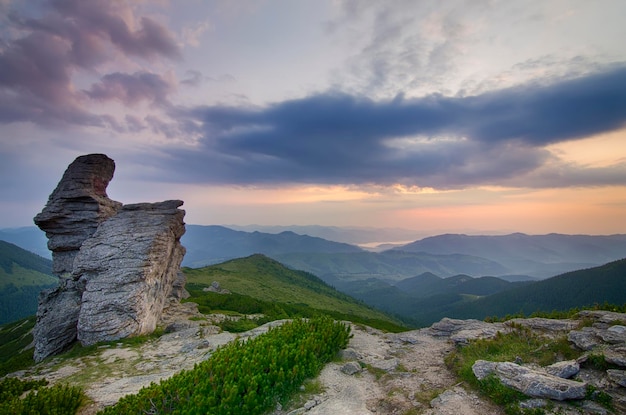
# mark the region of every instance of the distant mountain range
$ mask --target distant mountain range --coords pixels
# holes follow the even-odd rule
[[[402,318],[410,324],[427,325],[445,316],[478,317],[495,314],[536,311],[532,307],[552,309],[583,301],[608,301],[625,302],[621,282],[625,277],[615,274],[600,292],[588,283],[587,293],[595,293],[593,298],[581,297],[571,291],[581,285],[583,280],[571,279],[572,288],[563,283],[552,285],[553,278],[548,279],[545,286],[532,283],[538,279],[559,275],[582,269],[593,269],[626,258],[626,235],[597,236],[556,234],[533,236],[518,233],[498,236],[474,236],[451,234],[425,238],[403,246],[377,253],[364,250],[357,246],[287,231],[272,233],[239,231],[220,226],[188,225],[182,241],[187,250],[182,266],[197,268],[255,254],[263,254],[293,269],[309,272],[340,291]],[[47,252],[45,235],[35,227],[0,230],[0,239],[9,240],[33,252]],[[0,256],[4,281],[22,281],[14,278],[16,270],[23,273],[23,266],[5,249]],[[539,292],[533,292],[535,286],[542,287],[555,301],[518,303],[516,299],[530,297],[542,298]],[[33,292],[57,281],[48,275],[46,281],[32,280]],[[19,307],[34,313],[37,296],[31,292],[30,306]],[[556,297],[577,298],[574,302],[562,302]],[[29,272],[50,273],[34,266]],[[34,255],[38,260],[27,261],[30,265],[45,259]],[[17,294],[29,289],[24,285]]]
[[[428,271],[443,277],[459,274],[467,274],[474,277],[493,275],[509,280],[520,274],[522,280],[528,277],[543,278],[578,269],[596,266],[622,258],[626,252],[626,234],[602,236],[550,234],[546,235],[526,235],[519,232],[507,235],[479,236],[459,234],[448,234],[428,237],[400,246],[390,246],[388,251],[401,251],[413,254],[444,255],[462,255],[481,259],[487,268],[478,267],[476,261],[466,269],[421,266],[408,273],[396,271],[403,266],[397,263],[389,266],[390,256],[369,256],[366,262],[372,262],[372,258],[377,258],[374,268],[393,276],[384,278],[394,279],[393,274],[404,277],[414,276]],[[255,225],[240,228],[260,228],[279,233],[237,230],[222,226],[187,225],[187,231],[181,241],[188,250],[182,265],[197,267],[259,253],[283,260],[290,265],[298,265],[313,273],[355,274],[360,260],[347,260],[345,254],[362,254],[365,250],[346,241],[362,242],[389,238],[388,241],[411,240],[416,231],[408,230],[365,228],[350,228],[319,226],[264,227]],[[0,239],[14,244],[44,257],[50,258],[45,234],[33,226],[20,228],[0,230]],[[319,258],[296,258],[295,254],[322,254],[324,262],[333,262],[332,271],[320,270]],[[337,259],[329,259],[328,254],[338,254]],[[375,271],[373,276],[380,277],[381,272]]]
[[[299,235],[290,231],[284,231],[277,234],[237,231],[221,226],[186,225],[186,232],[181,240],[187,251],[182,266],[198,267],[225,261],[230,259],[243,257],[258,253],[273,257],[281,254],[293,252],[304,253],[357,253],[363,251],[359,247],[343,243],[334,242],[320,238],[306,235]]]
[[[455,253],[476,256],[490,259],[503,265],[516,274],[524,274],[544,278],[568,271],[596,266],[622,258],[626,255],[626,235],[621,234],[605,236],[550,234],[546,235],[528,235],[520,233],[496,236],[474,236],[458,234],[450,234],[428,237],[394,249],[406,252],[425,252],[442,255]]]
[[[427,235],[415,230],[395,228],[353,227],[326,226],[314,225],[301,226],[295,225],[290,226],[238,225],[224,225],[228,228],[241,231],[252,232],[256,231],[275,234],[287,231],[293,232],[302,235],[307,235],[321,238],[333,241],[347,243],[360,246],[363,245],[375,246],[379,244],[392,243],[395,245],[403,241],[412,241],[416,239]]]

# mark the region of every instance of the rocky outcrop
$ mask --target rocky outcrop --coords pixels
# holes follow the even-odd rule
[[[44,292],[40,296],[34,335],[36,361],[60,352],[78,339],[83,345],[148,333],[155,329],[163,311],[172,298],[179,299],[185,296],[184,279],[179,267],[185,252],[179,240],[185,231],[183,210],[177,209],[184,203],[178,200],[124,205],[109,199],[106,194],[106,188],[113,175],[115,163],[102,153],[79,157],[69,166],[43,211],[35,217],[35,222],[49,237],[49,247],[53,252],[53,270],[60,278],[60,284],[56,289]]]
[[[78,322],[78,340],[84,345],[127,337],[133,335],[151,333],[155,328],[178,275],[184,251],[179,241],[184,232],[183,211],[176,208],[183,204],[177,200],[150,204],[125,205],[118,214],[103,222],[92,237],[86,240],[76,258],[73,279],[85,282]]]
[[[53,271],[56,275],[63,276],[72,272],[74,259],[83,243],[87,239],[95,232],[101,222],[116,214],[123,204],[108,198],[106,189],[114,174],[115,162],[104,154],[92,154],[78,157],[66,170],[56,188],[49,197],[48,201],[42,212],[35,216],[34,221],[37,226],[46,233],[48,240],[48,248],[52,251],[53,261]]]

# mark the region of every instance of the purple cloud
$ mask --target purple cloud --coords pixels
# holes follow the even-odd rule
[[[143,100],[161,103],[166,101],[167,94],[173,91],[173,86],[158,75],[141,72],[130,74],[115,73],[106,75],[86,93],[75,88],[71,79],[83,69],[93,73],[100,65],[113,59],[116,53],[146,59],[164,58],[175,59],[180,57],[181,53],[174,36],[165,26],[147,17],[132,18],[139,21],[138,27],[131,27],[122,16],[133,16],[133,11],[126,3],[89,0],[55,0],[43,3],[42,9],[37,11],[37,18],[25,14],[25,8],[9,11],[6,20],[8,27],[0,33],[0,112],[0,122],[29,121],[40,124],[111,125],[111,117],[92,114],[88,111],[89,99],[103,100],[117,99],[129,106]]]
[[[167,101],[167,96],[176,88],[173,84],[159,75],[147,72],[137,72],[133,74],[118,73],[106,74],[99,83],[92,85],[91,89],[85,92],[90,98],[102,101],[113,100],[117,100],[127,105],[131,106],[145,100],[157,104],[165,104]]]

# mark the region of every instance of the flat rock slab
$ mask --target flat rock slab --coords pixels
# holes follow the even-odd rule
[[[509,362],[491,362],[483,360],[477,360],[473,366],[472,369],[477,379],[481,380],[492,374],[496,376],[503,384],[521,392],[531,397],[552,399],[560,401],[582,399],[585,397],[587,384],[583,382],[578,382],[561,378],[534,370]]]

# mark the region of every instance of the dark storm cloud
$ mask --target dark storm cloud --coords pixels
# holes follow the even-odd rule
[[[35,18],[10,10],[6,19],[8,27],[1,32],[0,65],[0,122],[29,121],[39,124],[51,124],[108,125],[109,121],[88,113],[85,106],[90,96],[77,91],[71,81],[78,69],[93,71],[101,64],[114,58],[115,53],[146,59],[161,57],[178,59],[181,55],[172,33],[161,24],[147,17],[140,18],[136,28],[130,27],[121,16],[133,14],[125,3],[88,0],[60,0],[42,3],[43,8]],[[103,77],[90,91],[92,97],[99,99],[116,97],[128,104],[143,99],[161,100],[168,91],[156,76],[139,73],[128,75],[114,73]]]
[[[188,117],[202,123],[204,131],[204,152],[185,153],[186,161],[198,156],[194,171],[188,171],[190,176],[199,175],[197,180],[212,180],[239,183],[264,182],[369,183],[401,183],[441,187],[455,187],[476,184],[502,184],[537,170],[555,158],[544,147],[551,144],[618,129],[626,125],[626,69],[623,68],[544,86],[533,84],[467,97],[446,97],[438,95],[412,99],[397,98],[391,101],[379,102],[363,97],[329,93],[279,103],[264,108],[204,107],[176,113],[179,120]],[[621,167],[617,170],[595,171],[590,181],[597,184],[616,175],[626,180]],[[572,182],[589,185],[583,178],[584,172],[572,175]],[[543,186],[539,181],[531,186]]]

